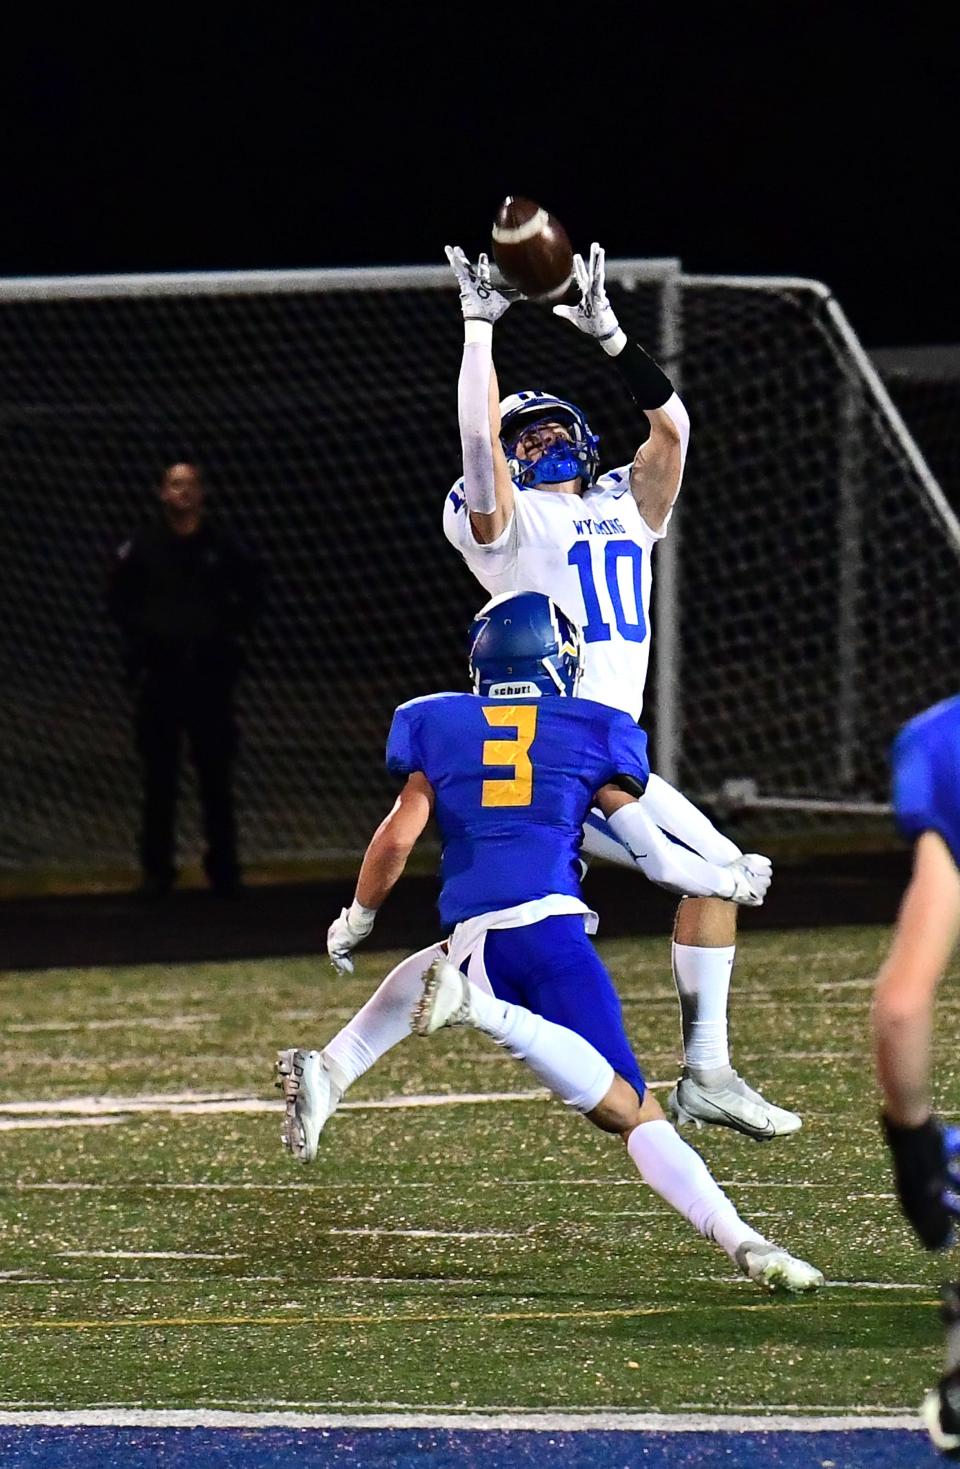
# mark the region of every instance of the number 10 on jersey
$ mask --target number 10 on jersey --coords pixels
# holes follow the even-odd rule
[[[643,609],[642,582],[642,548],[633,541],[611,540],[603,544],[604,574],[616,627],[622,637],[631,642],[644,642],[647,632]],[[603,616],[593,570],[593,548],[591,540],[576,541],[568,553],[568,563],[576,568],[579,576],[586,616],[582,631],[587,642],[609,641],[611,637],[610,623]],[[630,562],[632,570],[632,587],[636,617],[632,621],[624,607],[617,568],[621,561]]]

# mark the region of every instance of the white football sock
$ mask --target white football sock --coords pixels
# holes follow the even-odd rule
[[[471,1022],[517,1058],[522,1060],[545,1085],[568,1106],[585,1113],[592,1111],[609,1091],[615,1074],[611,1065],[590,1043],[566,1027],[549,1021],[525,1008],[502,1000],[471,984],[470,989]]]
[[[358,1013],[335,1035],[321,1052],[342,1092],[373,1066],[380,1057],[412,1032],[411,1018],[413,1007],[422,994],[422,980],[428,968],[444,952],[438,944],[407,957],[392,970]]]
[[[685,1065],[696,1073],[729,1066],[727,1013],[729,991],[736,947],[703,947],[672,943],[672,968],[680,1002]]]
[[[645,1182],[686,1219],[706,1238],[715,1241],[734,1260],[739,1246],[748,1241],[766,1242],[762,1236],[744,1222],[708,1170],[702,1158],[686,1143],[666,1120],[654,1120],[634,1127],[627,1141],[628,1152]]]

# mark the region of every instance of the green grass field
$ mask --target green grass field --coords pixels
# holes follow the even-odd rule
[[[318,1164],[303,1170],[282,1156],[271,1066],[278,1045],[326,1040],[366,996],[392,956],[366,955],[346,983],[316,960],[0,974],[0,1406],[393,1406],[697,1408],[911,1408],[940,1368],[935,1286],[948,1267],[915,1249],[895,1209],[879,1136],[866,1030],[870,983],[887,938],[881,929],[747,935],[734,982],[734,1052],[746,1076],[806,1119],[800,1135],[762,1146],[716,1129],[690,1134],[740,1209],[767,1234],[816,1262],[832,1284],[817,1298],[787,1302],[765,1297],[641,1185],[619,1144],[539,1094],[532,1076],[482,1037],[458,1031],[403,1043],[347,1095],[352,1105],[405,1097],[414,1106],[345,1108],[330,1122]],[[651,1081],[671,1083],[676,1074],[677,1016],[664,939],[602,945],[622,992],[629,1030]],[[224,1093],[241,1100],[220,1111],[161,1111],[163,1093]],[[956,1113],[958,1076],[953,1052],[938,1056],[939,1106]],[[515,1099],[425,1106],[417,1098],[515,1092]],[[101,1115],[69,1111],[66,1099],[101,1098]]]

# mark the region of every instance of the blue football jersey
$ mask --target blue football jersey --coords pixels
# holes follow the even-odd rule
[[[514,703],[465,693],[446,693],[413,700],[396,709],[387,744],[387,768],[398,776],[422,771],[436,792],[435,813],[442,839],[440,917],[447,927],[469,918],[554,894],[581,897],[577,862],[584,821],[597,789],[619,776],[630,777],[642,790],[649,775],[645,733],[624,712],[581,698],[527,698]]]
[[[893,748],[893,803],[897,825],[904,836],[913,841],[926,831],[937,831],[946,843],[956,863],[960,867],[960,697],[954,697],[936,705],[907,723],[896,738]]]

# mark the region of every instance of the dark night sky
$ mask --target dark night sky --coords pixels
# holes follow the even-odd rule
[[[830,283],[867,345],[960,341],[956,235],[958,20],[934,22],[939,6],[916,4],[878,18],[866,4],[579,5],[580,24],[542,6],[425,8],[357,3],[336,7],[276,1],[230,9],[163,7],[108,23],[89,6],[68,22],[42,13],[32,35],[0,57],[0,169],[4,181],[0,274],[436,262],[447,240],[482,249],[494,207],[508,191],[532,195],[558,214],[581,249],[597,236],[611,255],[679,255],[689,270],[812,275]]]

